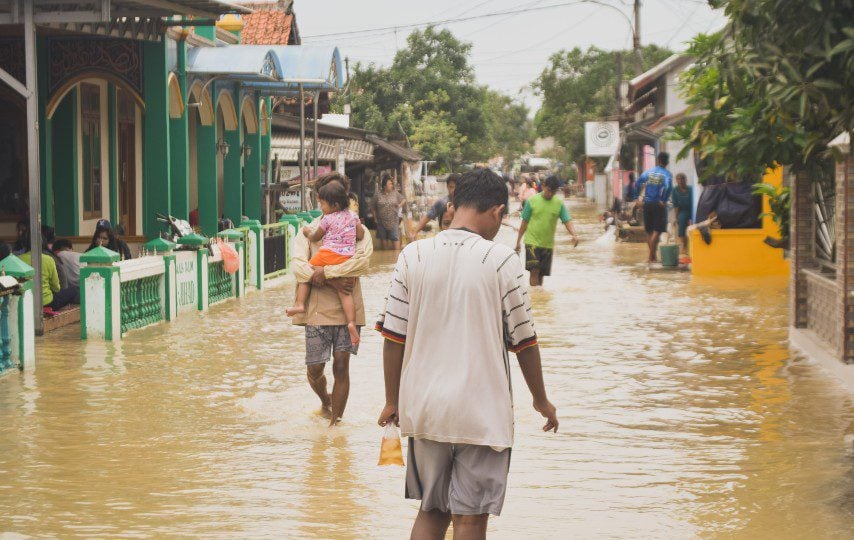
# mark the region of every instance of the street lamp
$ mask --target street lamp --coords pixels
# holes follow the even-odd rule
[[[243,155],[247,158],[251,156],[252,151],[252,147],[245,143],[241,147]]]

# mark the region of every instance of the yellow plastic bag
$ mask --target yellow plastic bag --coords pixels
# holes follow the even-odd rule
[[[401,442],[399,429],[391,419],[386,425],[383,435],[380,456],[378,465],[393,465],[404,466]]]

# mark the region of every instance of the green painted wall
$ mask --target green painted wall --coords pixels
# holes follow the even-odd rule
[[[241,223],[243,210],[242,169],[241,131],[242,127],[241,114],[238,101],[235,105],[238,118],[238,129],[230,131],[226,130],[224,134],[225,141],[229,144],[229,151],[224,161],[224,176],[225,214],[236,224]],[[239,97],[238,88],[233,88],[232,96]]]
[[[144,98],[146,106],[143,131],[143,172],[142,187],[143,195],[142,214],[143,232],[148,238],[157,237],[160,227],[155,218],[155,213],[171,214],[170,195],[170,148],[168,106],[168,86],[167,49],[165,40],[160,42],[143,42]]]
[[[42,223],[49,226],[55,226],[53,199],[53,165],[52,148],[53,144],[52,121],[46,117],[46,107],[49,98],[47,88],[47,57],[47,40],[43,38],[37,38],[37,45],[38,111],[40,128],[39,137],[40,185]]]
[[[217,177],[216,134],[215,126],[205,126],[200,124],[197,128],[196,134],[199,214],[199,223],[205,235],[213,235],[217,232],[218,208]]]
[[[244,183],[243,187],[244,207],[244,214],[251,219],[257,220],[261,220],[262,214],[262,178],[260,171],[262,156],[260,125],[255,134],[246,133],[245,138],[245,142],[251,149],[251,153],[249,157],[245,158],[244,167]],[[259,105],[260,100],[257,96],[254,101],[256,111],[260,110]]]
[[[117,98],[115,85],[109,83],[107,93],[108,120],[109,176],[109,200],[110,220],[113,225],[119,223],[118,210],[118,182],[117,159],[117,119],[116,102]],[[125,223],[124,225],[127,231],[130,224]]]
[[[52,169],[53,199],[61,203],[55,205],[55,227],[57,236],[75,236],[79,234],[79,190],[77,149],[78,145],[78,90],[75,88],[68,92],[54,112],[52,123]],[[43,201],[50,199],[51,191],[43,191]]]
[[[178,41],[176,45],[177,51],[177,75],[181,92],[182,99],[185,105],[182,116],[178,118],[170,118],[169,123],[171,149],[170,156],[171,206],[173,215],[179,218],[188,219],[189,211],[189,168],[188,111],[186,105],[188,98],[186,67],[186,41]]]
[[[195,29],[195,33],[200,36],[210,40],[215,41],[215,35],[216,31],[215,26],[196,26]]]

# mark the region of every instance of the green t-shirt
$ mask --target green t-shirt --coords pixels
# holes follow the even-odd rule
[[[553,248],[558,218],[564,224],[572,219],[563,203],[563,199],[554,195],[550,200],[546,200],[540,193],[528,199],[524,204],[521,216],[522,220],[528,223],[525,235],[525,244],[545,248]]]
[[[51,256],[42,253],[41,259],[42,265],[42,283],[43,305],[50,304],[53,300],[54,293],[59,292],[61,287],[55,262]],[[24,263],[31,264],[31,252],[27,252],[19,256]]]

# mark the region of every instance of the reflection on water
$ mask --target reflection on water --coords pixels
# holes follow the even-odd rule
[[[643,263],[645,246],[638,244],[596,245],[603,230],[589,207],[573,205],[584,242],[574,250],[560,231],[553,277],[532,294],[549,390],[562,418],[562,432],[556,436],[539,432],[540,421],[524,397],[517,398],[517,439],[504,515],[490,524],[492,538],[600,537],[848,537],[854,518],[852,454],[843,441],[854,420],[852,398],[814,366],[786,349],[786,280],[697,279],[683,273],[649,273]],[[286,286],[129,335],[121,343],[80,342],[70,327],[38,343],[40,360],[36,372],[0,377],[0,531],[38,536],[144,536],[161,535],[241,537],[406,538],[417,504],[403,500],[403,470],[376,467],[382,432],[374,423],[383,402],[379,336],[367,331],[359,357],[351,361],[351,398],[343,426],[329,431],[318,413],[319,405],[304,380],[302,333],[283,316],[292,288]],[[378,312],[396,255],[377,252],[372,274],[363,280],[368,314]],[[515,369],[516,396],[525,396],[523,382]],[[512,245],[514,232],[505,230],[499,240]]]

